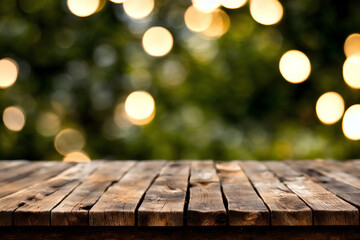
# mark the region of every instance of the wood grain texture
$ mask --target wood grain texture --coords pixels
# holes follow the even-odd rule
[[[227,201],[229,225],[232,226],[255,226],[270,225],[270,215],[267,208],[260,197],[258,195],[239,165],[235,160],[230,162],[220,162],[216,163],[216,167],[221,183],[224,195]]]
[[[191,169],[190,186],[189,188],[190,194],[187,216],[187,225],[192,226],[219,226],[227,224],[227,213],[223,201],[219,178],[218,178],[213,161],[192,161]]]
[[[177,162],[169,162],[162,170],[159,176],[148,190],[142,203],[138,211],[138,226],[182,226],[184,222],[184,213],[185,201],[188,185],[188,181],[190,170],[190,161],[179,161]]]
[[[81,226],[89,226],[89,211],[96,202],[110,185],[118,181],[135,163],[134,161],[113,161],[103,163],[99,168],[90,175],[71,193],[55,208],[51,212],[51,224],[54,226],[66,226],[70,225]]]
[[[0,199],[0,226],[8,226],[13,224],[21,226],[37,226],[41,225],[50,226],[50,211],[64,198],[89,174],[102,162],[92,162],[90,163],[81,163],[74,166],[63,172],[55,177],[43,182],[24,189]]]
[[[319,185],[315,183],[301,173],[294,170],[289,166],[282,162],[265,162],[266,166],[293,192],[301,198],[313,211],[313,225],[359,225],[359,214],[358,209],[354,207]]]
[[[25,167],[29,167],[30,171],[25,174],[21,174],[10,179],[4,181],[0,183],[0,198],[5,196],[16,192],[20,190],[28,187],[38,183],[55,176],[61,172],[65,170],[74,165],[73,163],[57,162],[40,162],[23,166]],[[35,165],[35,169],[32,167]]]
[[[133,168],[118,182],[113,185],[103,194],[99,200],[89,212],[89,226],[135,226],[136,211],[146,191],[158,174],[165,163],[165,161],[144,161],[139,163]]]
[[[27,176],[32,174],[32,173],[40,168],[50,166],[54,166],[54,162],[46,162],[34,161],[34,162],[27,164],[23,164],[16,167],[12,167],[9,169],[1,172],[0,177],[0,185],[15,181],[23,178]]]
[[[360,190],[352,186],[336,180],[322,174],[323,173],[317,172],[314,168],[313,170],[309,164],[304,165],[302,161],[287,161],[287,164],[308,176],[311,180],[321,185],[329,191],[333,193],[339,197],[350,203],[360,209]]]
[[[238,162],[244,170],[261,197],[271,212],[271,225],[278,226],[297,226],[312,225],[312,213],[310,208],[296,195],[292,192],[282,183],[276,178],[272,172],[268,170],[264,164],[254,161]]]
[[[21,165],[23,165],[29,163],[29,161],[23,160],[0,160],[0,172],[6,171],[10,169],[10,168],[17,167]]]

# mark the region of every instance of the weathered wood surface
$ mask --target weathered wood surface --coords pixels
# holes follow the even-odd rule
[[[189,229],[199,229],[189,226],[216,226],[220,229],[228,224],[227,229],[237,229],[230,226],[256,226],[255,229],[283,229],[275,226],[312,226],[321,229],[321,226],[359,226],[360,190],[360,161],[336,162],[338,161],[310,160],[277,162],[237,161],[224,162],[202,161],[96,161],[88,163],[64,163],[51,161],[35,162],[23,161],[0,161],[0,230],[5,226],[55,226],[95,226],[129,226],[146,229],[146,226],[179,227],[185,231]]]
[[[140,162],[133,168],[118,182],[113,185],[103,194],[99,200],[90,211],[89,222],[91,226],[134,226],[136,219],[136,211],[146,191],[159,173],[165,162],[163,161],[147,161],[145,162]]]
[[[269,225],[270,223],[269,213],[267,208],[252,186],[247,177],[235,160],[231,162],[219,162],[215,164],[220,178],[223,191],[228,207],[228,217],[230,226],[254,226]]]
[[[269,209],[271,214],[271,224],[275,226],[297,226],[312,225],[312,213],[310,208],[295,194],[278,179],[264,164],[254,161],[248,161],[240,163],[249,178]]]
[[[300,197],[313,211],[313,225],[359,225],[359,214],[358,209],[341,199],[340,199],[333,194],[300,173],[294,170],[283,162],[267,162],[266,165],[289,189]]]
[[[192,226],[219,226],[227,224],[226,208],[225,208],[222,196],[220,182],[215,169],[214,163],[211,161],[192,161],[189,191],[190,195],[187,216],[187,225]]]
[[[134,161],[125,161],[123,162],[109,162],[105,163],[101,166],[81,183],[78,187],[61,202],[56,208],[51,211],[51,224],[57,226],[75,225],[82,226],[88,226],[89,211],[110,185],[116,182],[134,165]]]

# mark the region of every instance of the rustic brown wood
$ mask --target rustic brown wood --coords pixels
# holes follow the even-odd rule
[[[303,160],[305,161],[301,161],[301,163],[305,164],[311,168],[316,170],[324,175],[334,179],[340,182],[342,182],[352,186],[356,188],[360,189],[360,178],[353,175],[344,171],[345,170],[334,166],[331,162],[320,160],[315,161],[313,160]]]
[[[215,169],[213,161],[193,161],[191,167],[190,188],[189,186],[190,196],[187,215],[187,225],[192,226],[218,226],[227,224],[227,215],[223,200],[220,186],[220,182]]]
[[[25,188],[38,183],[55,176],[61,172],[65,170],[74,165],[74,164],[70,163],[60,162],[42,162],[34,164],[30,164],[29,167],[34,165],[38,168],[30,168],[32,171],[26,173],[19,176],[14,177],[10,180],[5,180],[0,183],[0,197],[2,197],[18,191]]]
[[[234,226],[253,226],[270,225],[270,218],[268,210],[262,200],[258,195],[239,165],[235,160],[230,162],[220,162],[216,163],[217,172],[220,179],[223,191],[228,207],[228,213],[229,225]]]
[[[89,222],[89,211],[96,202],[110,185],[118,181],[130,168],[134,166],[135,161],[115,161],[113,162],[106,162],[90,175],[70,194],[55,208],[51,212],[51,225],[58,226],[76,225],[77,226],[88,226]]]
[[[11,168],[5,171],[2,171],[0,175],[0,185],[15,181],[23,178],[27,176],[32,174],[32,173],[40,168],[50,166],[52,166],[56,163],[52,162],[45,162],[35,161],[37,162],[33,162],[30,164],[23,164],[19,166],[15,167],[11,167]]]
[[[345,200],[360,209],[360,193],[359,189],[347,184],[335,180],[326,176],[321,173],[316,171],[316,170],[311,168],[309,163],[305,165],[302,161],[287,161],[287,164],[308,176],[313,181],[321,185],[325,188],[339,197]]]
[[[0,172],[7,171],[11,168],[21,166],[19,165],[23,165],[29,163],[29,161],[23,160],[0,160]]]
[[[182,226],[184,222],[184,214],[185,200],[187,191],[190,166],[190,161],[179,161],[177,162],[169,162],[162,170],[159,176],[146,193],[144,200],[138,210],[138,226]]]
[[[265,165],[259,162],[251,161],[246,161],[244,162],[239,162],[241,166],[269,209],[271,213],[271,225],[278,226],[292,226],[296,225],[301,226],[308,225],[312,225],[312,214],[311,209],[282,183],[276,178],[272,172],[267,169]]]
[[[313,221],[314,225],[359,225],[359,213],[357,209],[343,200],[337,197],[333,194],[300,173],[294,170],[283,162],[266,162],[266,166],[293,192],[299,196],[313,211]]]
[[[259,226],[257,227],[197,227],[72,227],[14,227],[0,228],[0,239],[13,240],[25,240],[32,239],[53,240],[57,239],[76,240],[97,240],[102,239],[112,240],[131,239],[154,240],[183,239],[189,240],[196,239],[194,240],[205,239],[210,240],[214,239],[229,240],[240,240],[259,239],[264,240],[281,239],[286,240],[290,239],[295,240],[315,240],[334,239],[339,240],[360,239],[360,230],[358,226],[325,227],[321,226],[313,227],[314,226],[306,227],[274,227],[276,226],[264,227]]]
[[[15,224],[15,225],[26,226],[50,225],[50,211],[65,197],[90,173],[102,162],[92,162],[90,163],[80,163],[56,176],[46,181],[24,189],[0,199],[0,226],[9,226]]]
[[[136,217],[135,216],[136,211],[146,191],[160,171],[165,162],[163,161],[143,161],[145,162],[140,162],[125,175],[121,180],[110,187],[101,197],[89,212],[89,225],[94,226],[134,226]]]

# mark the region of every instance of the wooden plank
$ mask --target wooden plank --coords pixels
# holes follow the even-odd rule
[[[232,161],[230,162],[220,162],[216,163],[216,167],[223,191],[225,197],[227,202],[229,223],[230,226],[261,226],[270,224],[270,216],[267,208],[260,197],[259,197],[243,171],[236,161]]]
[[[118,181],[135,163],[134,161],[109,161],[111,162],[106,162],[90,175],[70,194],[55,208],[51,212],[51,225],[56,226],[66,226],[70,225],[83,226],[88,226],[89,222],[89,211],[96,202],[110,185]]]
[[[178,161],[176,162],[169,162],[162,170],[159,176],[146,193],[144,200],[138,211],[138,226],[182,226],[184,222],[184,210],[186,194],[187,193],[188,181],[190,170],[190,161]]]
[[[272,172],[268,170],[264,164],[254,161],[246,161],[244,162],[239,162],[252,183],[269,209],[271,214],[271,225],[278,226],[299,226],[312,225],[312,214],[311,209],[282,183],[276,178]]]
[[[31,226],[50,225],[50,211],[64,198],[89,174],[102,163],[100,162],[92,162],[88,163],[80,163],[56,176],[48,180],[17,192],[0,199],[0,226],[9,226],[14,224],[21,226]]]
[[[219,178],[218,178],[213,161],[192,161],[191,170],[190,185],[189,189],[190,195],[187,216],[187,225],[192,226],[219,226],[227,224],[227,213],[223,201]]]
[[[315,169],[309,168],[309,166],[301,161],[287,161],[286,163],[296,170],[300,171],[310,178],[313,181],[321,185],[325,188],[339,197],[350,203],[360,209],[360,193],[359,189],[349,185],[342,182],[337,181],[329,177],[322,174]]]
[[[165,162],[166,161],[143,161],[136,165],[117,183],[111,186],[101,197],[89,212],[89,225],[94,226],[135,226],[135,217],[136,211],[146,191],[154,179],[156,178]]]
[[[339,168],[334,166],[334,165],[327,161],[319,160],[316,161],[312,160],[303,160],[301,161],[304,165],[305,163],[309,168],[314,169],[319,172],[328,177],[347,184],[359,189],[360,189],[360,178],[353,175],[344,171],[344,169]]]
[[[20,190],[43,181],[52,177],[53,177],[63,171],[74,165],[71,163],[57,162],[42,162],[39,166],[38,163],[31,164],[25,165],[29,167],[35,167],[32,165],[36,165],[36,169],[32,168],[30,172],[23,174],[21,178],[15,177],[11,179],[5,180],[0,183],[0,198],[5,196],[16,192]]]
[[[0,160],[0,172],[9,170],[10,168],[17,167],[21,165],[23,165],[29,163],[29,161],[21,160]]]
[[[32,173],[40,168],[54,165],[54,162],[36,161],[20,165],[16,167],[11,168],[6,171],[2,171],[0,175],[0,185],[15,181],[16,181],[25,177],[32,174]]]
[[[339,198],[321,186],[315,183],[301,173],[294,170],[289,166],[282,162],[265,162],[266,166],[293,192],[299,196],[313,211],[313,221],[314,225],[359,225],[359,213],[357,209],[343,200]]]

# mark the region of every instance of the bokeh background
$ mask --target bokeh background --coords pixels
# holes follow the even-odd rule
[[[323,158],[346,159],[359,157],[360,121],[359,105],[360,67],[358,54],[360,49],[360,0],[332,1],[310,0],[253,0],[249,2],[237,0],[174,1],[166,0],[126,0],[125,3],[95,0],[35,0],[0,0],[0,159],[47,159],[62,160],[117,159],[213,159],[218,160],[241,159],[294,159]],[[294,56],[283,59],[283,70],[279,69],[280,60],[289,50],[298,50]],[[320,101],[319,97],[328,92],[332,92]]]

